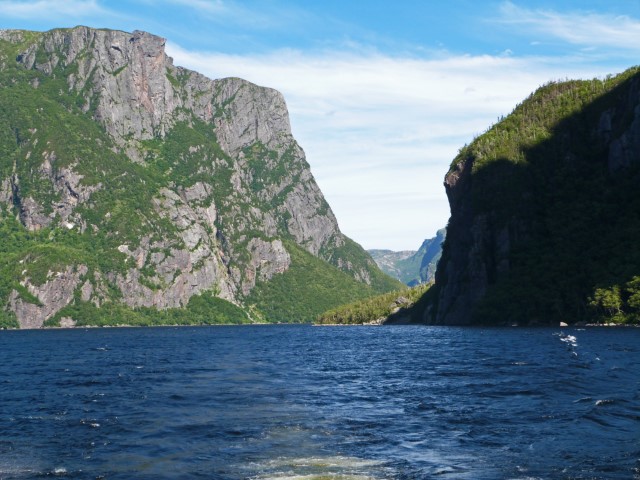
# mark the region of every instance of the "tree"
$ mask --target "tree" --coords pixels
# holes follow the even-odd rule
[[[596,289],[593,296],[590,300],[589,305],[595,308],[599,312],[601,317],[612,319],[619,318],[622,314],[622,308],[623,304],[620,293],[620,288],[617,284],[609,288],[600,288]]]

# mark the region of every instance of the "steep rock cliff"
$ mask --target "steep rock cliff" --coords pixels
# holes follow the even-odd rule
[[[164,51],[165,39],[143,32],[124,32],[77,27],[43,32],[0,30],[0,207],[7,231],[12,215],[30,232],[31,252],[17,247],[6,253],[2,276],[13,276],[12,261],[26,263],[15,281],[5,279],[0,298],[22,326],[41,326],[43,322],[63,314],[63,306],[82,302],[100,306],[106,302],[160,309],[186,307],[193,296],[207,292],[261,315],[260,305],[246,305],[246,298],[256,287],[293,268],[285,242],[346,272],[353,279],[346,300],[396,286],[378,270],[370,257],[341,233],[334,216],[312,176],[303,151],[292,136],[285,101],[279,92],[236,78],[213,80],[175,65]],[[46,278],[48,274],[63,273],[72,295],[50,295],[44,292],[57,286]],[[25,303],[42,304],[37,316],[21,305]]]
[[[592,320],[605,310],[621,310],[623,305],[632,304],[634,278],[640,273],[640,253],[634,240],[640,232],[640,199],[637,188],[640,166],[640,74],[636,68],[618,76],[602,80],[549,83],[530,96],[508,116],[459,152],[445,178],[445,186],[451,209],[446,241],[436,275],[436,286],[419,308],[422,320],[429,323],[462,325],[478,323],[540,325]],[[602,292],[616,293],[620,306],[602,301]]]

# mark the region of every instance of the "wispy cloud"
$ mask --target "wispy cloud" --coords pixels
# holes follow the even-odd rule
[[[50,20],[57,19],[63,20],[98,17],[102,16],[106,14],[111,15],[110,11],[101,6],[97,0],[67,0],[63,1],[51,0],[23,1],[17,0],[2,0],[0,3],[0,16],[5,18],[20,19],[47,18]]]
[[[163,0],[164,3],[176,5],[189,9],[215,23],[222,23],[227,27],[231,25],[236,25],[242,28],[250,28],[252,32],[276,29],[291,29],[309,20],[309,13],[305,10],[289,4],[283,7],[275,3],[259,3],[254,4],[229,0]]]
[[[521,7],[512,2],[508,1],[501,5],[499,21],[505,24],[517,26],[521,33],[523,28],[527,29],[531,33],[560,40],[574,45],[592,47],[606,47],[640,52],[640,19],[624,15],[601,14],[582,11],[563,12],[547,9],[532,9]]]
[[[263,55],[229,55],[188,51],[170,43],[167,49],[178,64],[197,70],[213,78],[236,76],[280,90],[286,98],[291,116],[293,133],[305,150],[313,172],[347,234],[363,242],[365,247],[417,248],[422,240],[446,224],[448,213],[442,182],[449,165],[459,148],[489,127],[501,115],[506,115],[533,90],[550,79],[569,77],[586,78],[610,73],[603,69],[582,67],[542,58],[519,58],[512,56],[442,56],[430,59],[400,58],[382,55],[330,51],[314,54],[283,50]],[[413,232],[408,233],[407,225],[415,225]]]

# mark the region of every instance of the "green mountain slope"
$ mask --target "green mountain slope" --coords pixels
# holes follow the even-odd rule
[[[292,262],[290,268],[282,274],[274,277],[267,282],[259,282],[246,300],[248,305],[255,305],[267,321],[276,322],[285,322],[292,318],[300,322],[313,322],[319,314],[338,305],[348,304],[354,301],[370,297],[393,286],[397,288],[397,283],[388,281],[387,277],[379,276],[382,282],[364,286],[349,275],[343,272],[336,272],[335,268],[289,242],[286,249],[291,253]]]
[[[411,315],[412,309],[418,300],[431,288],[431,284],[421,284],[416,286],[399,291],[385,293],[337,307],[324,312],[316,318],[315,323],[321,325],[360,325],[367,324],[371,325],[386,324],[404,324],[417,323]]]
[[[436,288],[429,295],[432,300],[421,307],[424,321],[442,324],[492,323],[536,325],[583,321],[637,321],[640,310],[637,300],[640,269],[640,250],[636,242],[640,234],[640,195],[637,187],[640,181],[640,69],[634,68],[618,76],[600,80],[551,83],[542,87],[515,109],[513,113],[463,148],[453,162],[445,181],[452,212],[442,256],[436,275]]]
[[[324,300],[333,307],[343,301],[397,288],[398,283],[383,274],[364,250],[340,232],[336,219],[313,178],[303,152],[291,134],[286,105],[280,93],[236,78],[213,80],[174,65],[164,50],[164,39],[142,32],[128,33],[79,27],[41,32],[0,30],[0,230],[6,239],[0,247],[0,325],[33,328],[51,324],[124,323],[247,322],[248,317],[295,321],[309,317],[305,305],[289,301],[307,287],[290,282],[286,292],[273,289],[269,295],[253,293],[256,286],[263,292],[270,281],[286,275],[303,252],[321,265],[325,281],[344,284],[341,292]],[[270,315],[273,304],[289,305],[286,317]],[[202,313],[211,309],[209,321]]]

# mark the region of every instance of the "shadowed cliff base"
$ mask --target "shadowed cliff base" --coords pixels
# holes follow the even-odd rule
[[[425,323],[466,325],[478,324],[556,325],[560,322],[598,321],[637,322],[640,311],[640,249],[637,243],[640,231],[640,73],[636,67],[616,77],[600,80],[552,83],[541,88],[515,109],[513,113],[461,150],[444,181],[452,211],[442,257],[436,275],[436,285],[416,307],[413,317]]]

